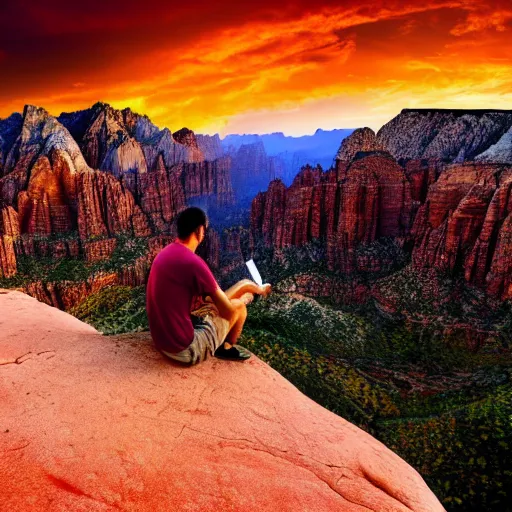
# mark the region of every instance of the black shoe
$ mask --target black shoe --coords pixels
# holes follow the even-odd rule
[[[229,360],[246,360],[250,358],[251,354],[249,351],[242,347],[235,345],[228,349],[227,350],[223,344],[215,351],[214,356],[216,357]]]

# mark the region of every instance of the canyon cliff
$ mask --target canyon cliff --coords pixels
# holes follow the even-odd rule
[[[378,272],[391,264],[389,252],[378,250],[378,244],[391,239],[399,250],[411,255],[412,265],[418,269],[434,268],[454,276],[461,275],[470,283],[486,290],[490,295],[503,299],[512,298],[510,227],[512,223],[510,196],[512,162],[487,162],[493,154],[503,157],[512,119],[511,112],[409,111],[405,110],[376,134],[368,128],[356,130],[342,142],[337,154],[335,170],[326,173],[305,166],[289,188],[279,181],[272,182],[267,191],[256,196],[251,208],[251,230],[254,238],[278,250],[290,246],[300,246],[315,239],[323,240],[330,269],[346,272]]]
[[[303,244],[314,239],[325,239],[327,246],[329,268],[350,272],[358,268],[356,249],[360,244],[369,244],[381,237],[404,238],[410,231],[412,206],[411,187],[404,171],[389,154],[379,152],[366,154],[361,158],[353,161],[346,171],[346,178],[337,182],[335,170],[324,173],[320,169],[304,168],[288,189],[279,181],[274,181],[267,192],[258,194],[252,203],[251,224],[253,236],[264,240],[266,244],[279,248]]]
[[[146,117],[126,109],[119,111],[101,102],[86,110],[53,117],[43,109],[27,105],[22,116],[15,114],[0,122],[0,276],[7,277],[16,274],[17,261],[21,256],[83,257],[88,261],[104,260],[115,251],[114,237],[121,235],[149,238],[172,234],[172,220],[188,204],[199,205],[228,226],[230,208],[239,200],[251,203],[249,253],[258,241],[277,250],[322,240],[329,269],[349,274],[389,271],[397,256],[410,257],[411,263],[417,269],[435,268],[456,275],[504,300],[512,296],[510,246],[511,217],[510,192],[511,163],[508,159],[512,114],[508,111],[480,111],[404,110],[376,133],[367,127],[356,130],[340,143],[333,168],[304,166],[288,187],[278,178],[280,161],[268,155],[262,139],[233,139],[229,154],[222,156],[223,146],[218,136],[200,136],[186,128],[173,132],[159,129]],[[238,245],[232,234],[217,236],[207,251],[217,266],[224,248]],[[237,252],[236,261],[243,261],[248,247]],[[234,264],[223,261],[218,268],[232,268]]]
[[[98,103],[89,109],[54,117],[43,109],[28,105],[21,116],[15,114],[0,122],[0,276],[9,277],[16,273],[17,257],[47,255],[55,257],[77,256],[83,252],[87,258],[96,259],[87,248],[90,239],[101,237],[109,238],[121,234],[143,237],[170,232],[172,221],[178,212],[190,203],[222,209],[234,204],[234,196],[231,180],[231,160],[223,155],[219,137],[197,136],[185,128],[172,134],[166,129],[160,130],[146,117],[134,113],[129,109],[117,110],[104,103]],[[54,238],[67,238],[76,233],[78,237],[77,244],[64,240],[55,244]]]

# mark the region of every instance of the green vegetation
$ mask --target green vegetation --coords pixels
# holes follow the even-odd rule
[[[506,511],[512,509],[506,504],[510,499],[510,491],[512,483],[512,387],[510,381],[487,391],[487,396],[480,400],[441,414],[427,416],[427,407],[423,417],[409,418],[379,422],[375,433],[383,442],[418,469],[427,482],[449,510],[480,511]]]
[[[247,328],[240,343],[248,348],[294,384],[305,394],[333,412],[360,425],[369,426],[378,416],[397,416],[399,412],[393,401],[393,395],[397,392],[386,386],[381,386],[368,376],[354,367],[347,366],[334,358],[322,356],[311,352],[306,348],[298,348],[288,339],[263,331]]]
[[[367,323],[359,317],[349,313],[345,313],[321,306],[316,300],[301,296],[293,297],[282,294],[273,294],[265,301],[257,299],[250,309],[250,317],[249,324],[253,329],[263,330],[294,341],[295,346],[299,348],[306,348],[324,356],[342,356],[355,355],[363,353],[369,337],[369,333]]]
[[[112,286],[101,290],[90,296],[69,312],[81,320],[90,324],[104,334],[109,335],[148,330],[148,324],[145,306],[145,292],[144,287],[131,288],[124,286]]]
[[[360,426],[385,443],[418,470],[448,510],[468,510],[505,511],[512,483],[512,358],[510,354],[474,353],[467,350],[460,338],[443,336],[436,330],[417,324],[378,318],[378,312],[367,309],[362,313],[345,313],[306,299],[308,314],[291,315],[293,301],[275,296],[252,304],[242,342],[314,400]],[[357,356],[352,350],[353,346],[346,341],[352,337],[359,349]],[[322,344],[324,340],[328,345],[328,357]],[[338,343],[330,336],[337,331]],[[317,316],[321,322],[312,321],[311,315]]]
[[[35,281],[51,282],[68,281],[78,282],[84,281],[98,273],[119,271],[123,267],[133,264],[136,259],[147,254],[147,238],[134,238],[129,235],[116,235],[116,247],[109,259],[88,263],[81,254],[78,258],[67,257],[63,258],[56,258],[36,256],[22,256],[17,258],[17,274],[9,278],[0,278],[0,287],[9,288],[18,288]],[[50,244],[69,239],[75,240],[71,237],[55,240],[49,237],[35,239],[38,244],[44,242]],[[93,242],[107,237],[96,237],[88,241]]]
[[[85,281],[90,274],[90,269],[86,266],[84,261],[80,259],[64,258],[61,259],[25,257],[18,257],[17,265],[18,269],[17,274],[9,278],[0,278],[0,287],[9,288],[14,288],[21,287],[28,283],[36,281],[54,282],[67,280],[68,281]]]

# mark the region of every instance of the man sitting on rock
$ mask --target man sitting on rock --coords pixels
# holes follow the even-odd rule
[[[220,287],[207,265],[195,252],[199,244],[204,240],[208,222],[206,215],[200,208],[191,207],[180,213],[177,219],[178,238],[159,253],[152,264],[147,287],[146,304],[151,334],[156,346],[164,355],[183,363],[196,364],[206,359],[209,352],[219,358],[234,360],[246,360],[251,356],[250,352],[236,344],[247,316],[246,306],[253,298],[255,294],[268,295],[271,288],[269,284],[261,286],[249,280],[242,280],[224,292]],[[198,309],[191,311],[194,298],[202,295],[206,302]]]

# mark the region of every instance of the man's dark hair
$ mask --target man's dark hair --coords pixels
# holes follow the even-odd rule
[[[177,218],[177,231],[178,237],[182,240],[186,239],[197,229],[201,226],[207,226],[207,217],[204,211],[197,207],[189,207],[180,213]]]

